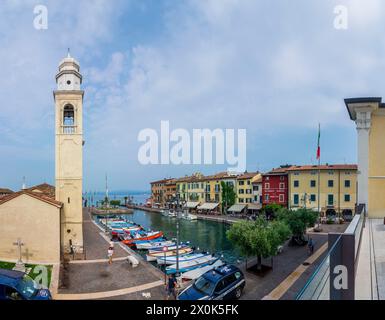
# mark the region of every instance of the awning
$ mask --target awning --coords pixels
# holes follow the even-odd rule
[[[203,205],[199,206],[198,207],[199,210],[213,210],[220,204],[218,203],[204,203]]]
[[[199,204],[199,202],[187,202],[185,206],[187,208],[191,208],[189,209],[196,208]]]
[[[258,203],[256,204],[248,204],[247,207],[249,210],[260,210],[262,207],[262,205]]]
[[[240,212],[247,206],[243,204],[234,204],[234,205],[230,207],[227,211],[236,212]]]

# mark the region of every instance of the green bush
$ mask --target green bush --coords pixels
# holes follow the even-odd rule
[[[285,222],[289,227],[293,237],[302,238],[306,231],[306,229],[314,225],[318,218],[318,214],[311,210],[303,208],[298,210],[293,211],[283,208],[277,212],[277,216],[279,221]]]

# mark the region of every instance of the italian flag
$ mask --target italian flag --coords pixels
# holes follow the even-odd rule
[[[318,161],[320,158],[320,151],[321,153],[320,146],[320,125],[319,123],[318,137],[317,152],[316,157]]]

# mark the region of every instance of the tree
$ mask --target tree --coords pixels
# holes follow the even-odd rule
[[[119,200],[111,200],[110,203],[111,206],[116,207],[120,206],[121,205],[121,201]]]
[[[125,196],[124,199],[125,206],[127,206],[128,198],[128,196]]]
[[[247,265],[247,258],[253,256],[257,256],[257,270],[262,271],[262,258],[266,258],[277,254],[278,247],[284,243],[290,234],[290,231],[287,225],[280,221],[268,222],[264,217],[259,217],[254,222],[246,221],[235,222],[227,232],[227,236],[230,241],[234,243],[235,246],[239,248],[241,253],[246,259],[246,267]]]
[[[236,194],[234,190],[234,186],[231,184],[226,183],[223,181],[221,181],[222,199],[221,203],[222,205],[222,212],[226,212],[226,210],[234,204],[235,204],[236,198]]]
[[[294,211],[282,208],[277,214],[278,220],[283,222],[287,224],[292,234],[292,242],[295,243],[302,244],[306,243],[304,236],[306,229],[314,225],[318,218],[318,214],[311,210],[303,208]]]
[[[274,204],[269,204],[265,206],[264,205],[263,211],[265,214],[266,218],[274,217],[278,211],[282,209],[282,206],[278,204],[272,203]]]

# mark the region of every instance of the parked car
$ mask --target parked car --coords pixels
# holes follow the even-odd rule
[[[33,279],[23,272],[3,269],[0,269],[0,300],[51,300],[52,298],[50,291],[47,289],[41,288]]]
[[[245,284],[246,284],[244,276],[241,270],[235,266],[231,265],[224,265],[207,272],[197,279],[190,285],[178,294],[178,300],[227,300],[238,299],[241,297]]]

